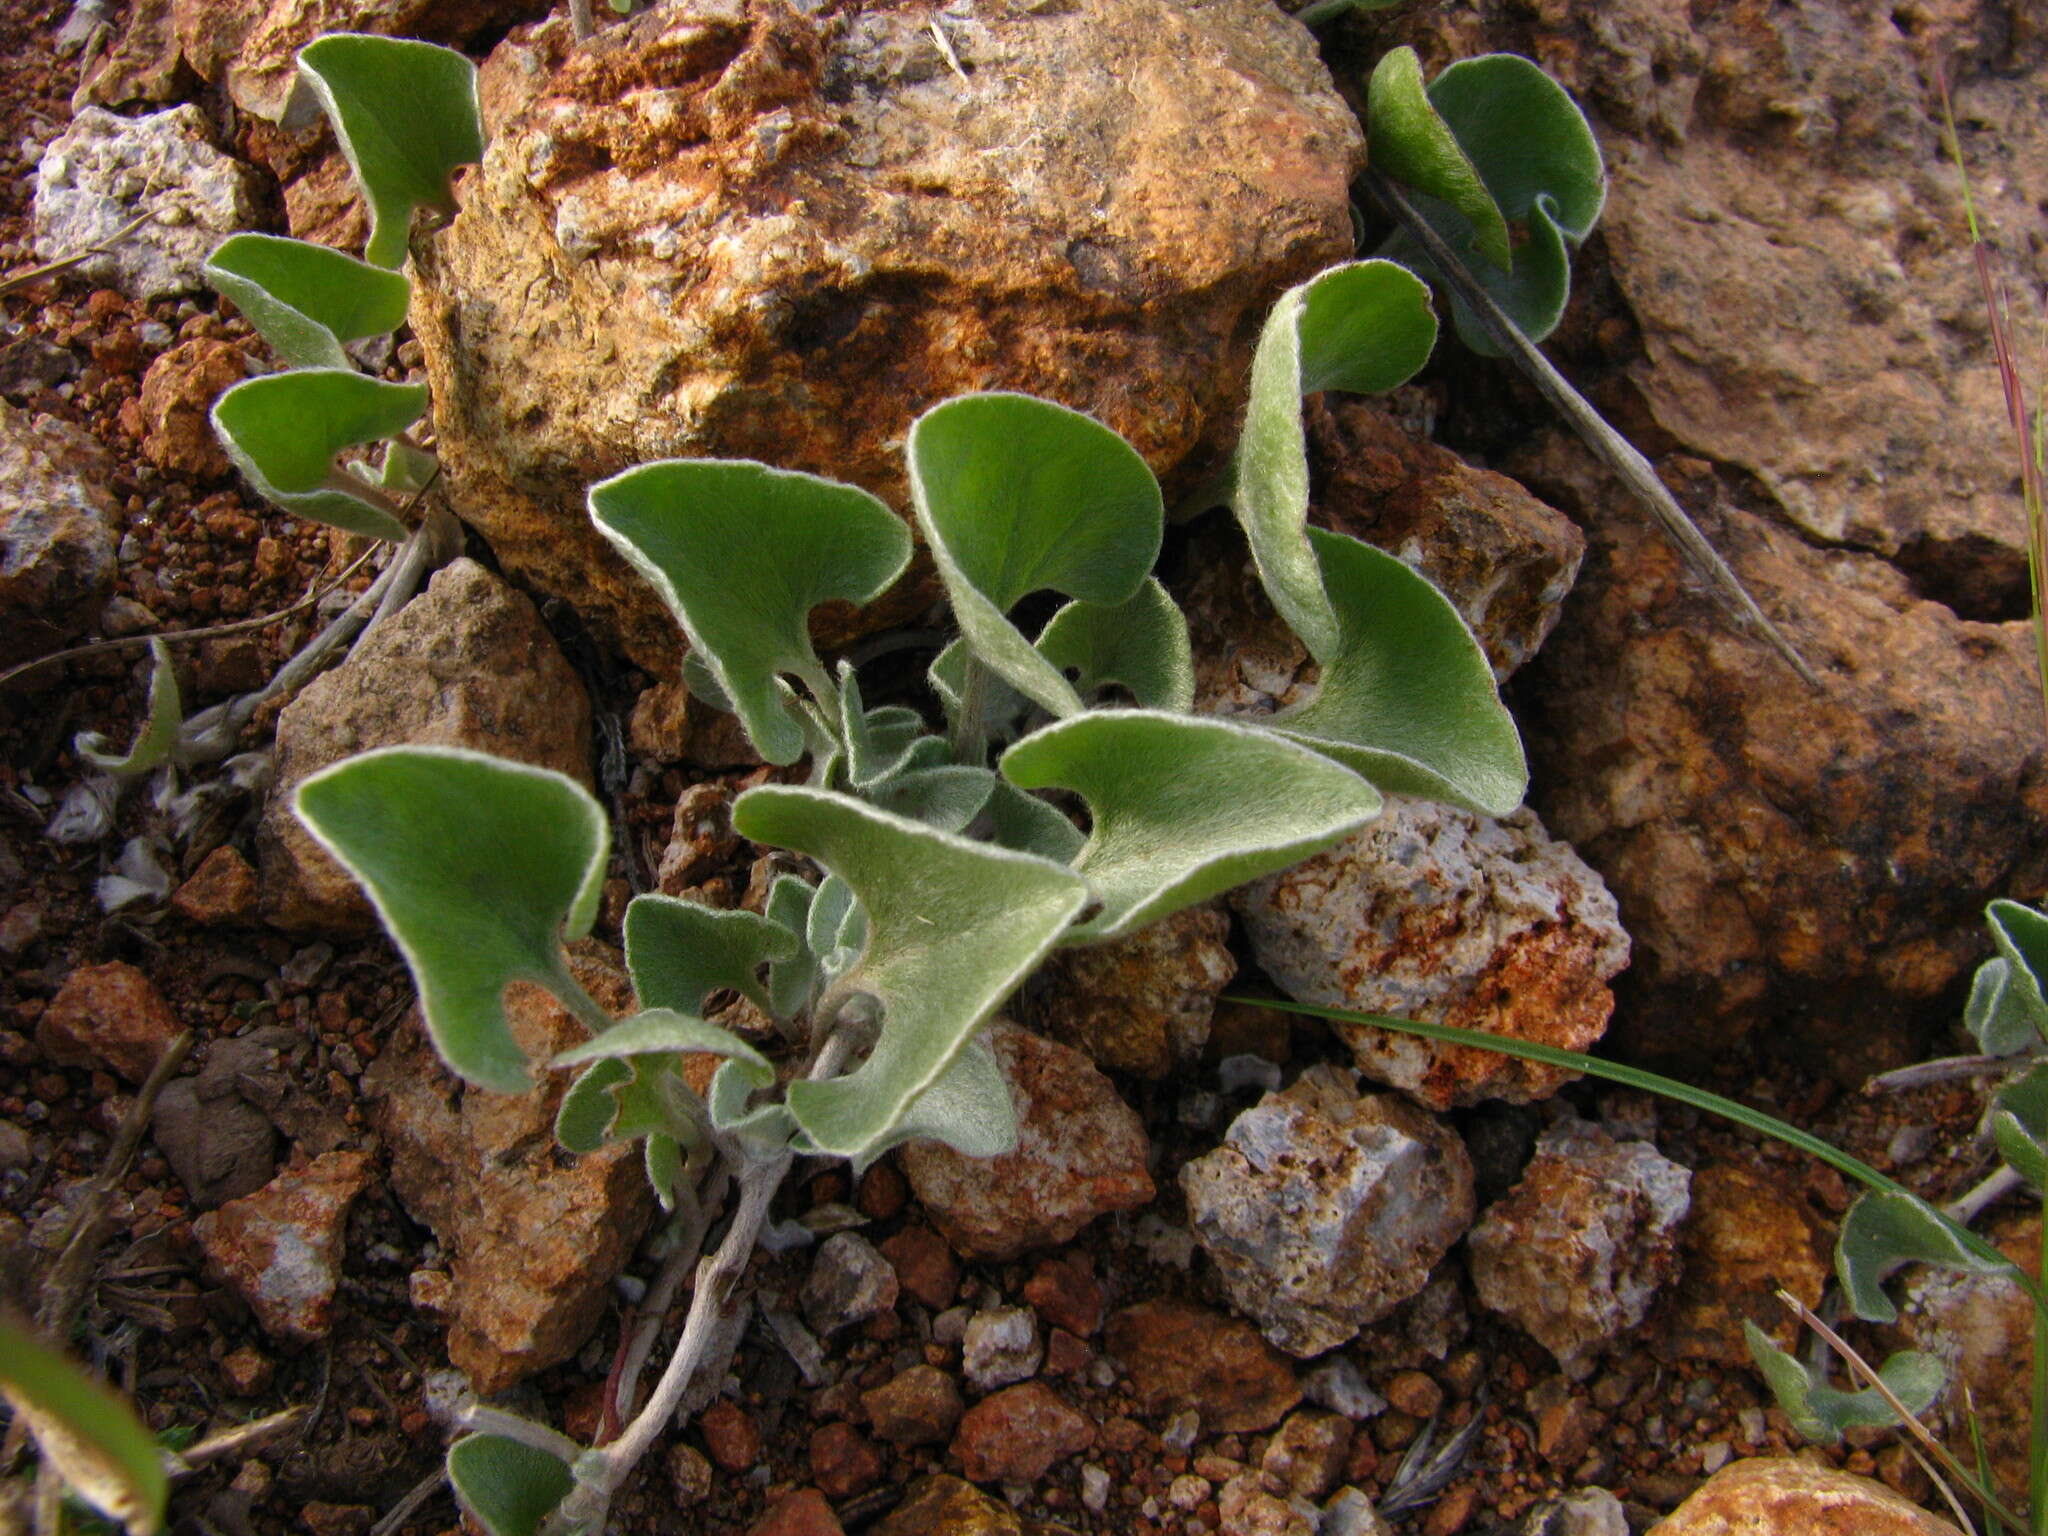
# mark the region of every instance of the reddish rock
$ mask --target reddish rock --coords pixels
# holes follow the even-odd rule
[[[964,1406],[958,1387],[950,1375],[930,1365],[914,1365],[881,1386],[862,1393],[861,1402],[875,1436],[900,1447],[937,1443],[951,1435],[961,1418]]]
[[[115,535],[121,516],[105,485],[113,469],[99,441],[81,428],[0,402],[0,482],[9,488],[0,515],[0,661],[12,662],[54,651],[99,615],[116,578]]]
[[[879,1249],[895,1270],[902,1289],[934,1312],[941,1311],[952,1304],[959,1281],[959,1265],[946,1241],[928,1227],[905,1227],[882,1242]]]
[[[1218,1493],[1217,1503],[1223,1536],[1315,1536],[1317,1525],[1313,1506],[1299,1506],[1267,1490],[1259,1474],[1247,1472],[1230,1478]]]
[[[1064,1328],[1054,1328],[1051,1333],[1046,1346],[1043,1370],[1046,1374],[1058,1376],[1072,1376],[1078,1374],[1094,1361],[1095,1355],[1088,1345]]]
[[[1789,1536],[1956,1536],[1955,1528],[1876,1482],[1794,1457],[1764,1457],[1735,1462],[1715,1474],[1668,1517],[1651,1528],[1651,1536],[1750,1536],[1754,1533]]]
[[[722,870],[741,846],[731,822],[731,792],[723,783],[711,781],[686,788],[672,812],[670,838],[661,855],[656,878],[659,891],[677,897]]]
[[[1338,1414],[1303,1410],[1291,1414],[1272,1439],[1261,1462],[1261,1471],[1278,1478],[1292,1494],[1318,1500],[1338,1482],[1346,1467],[1353,1437],[1352,1422]]]
[[[950,1450],[969,1480],[1034,1483],[1059,1461],[1089,1448],[1095,1440],[1095,1424],[1042,1382],[1030,1381],[995,1392],[969,1409],[960,1422]]]
[[[749,1470],[760,1461],[762,1446],[759,1434],[750,1415],[732,1399],[721,1399],[704,1410],[697,1421],[708,1455],[715,1464],[729,1473],[741,1473]]]
[[[260,1395],[267,1390],[276,1373],[272,1361],[252,1345],[244,1345],[222,1358],[220,1365],[222,1378],[231,1395],[247,1398]]]
[[[874,1536],[1072,1536],[1066,1527],[1022,1517],[1006,1503],[982,1493],[970,1483],[951,1476],[935,1475],[919,1479],[909,1487],[901,1503],[874,1530]]]
[[[885,1466],[881,1452],[851,1425],[840,1421],[821,1426],[810,1438],[808,1453],[812,1479],[827,1496],[834,1499],[846,1499],[866,1491],[881,1479]]]
[[[37,1044],[51,1060],[67,1066],[110,1069],[131,1082],[143,1082],[182,1028],[177,1016],[147,976],[127,962],[114,961],[72,970],[37,1022]]]
[[[338,1504],[315,1501],[303,1505],[299,1513],[300,1525],[312,1536],[364,1536],[376,1519],[376,1512],[367,1506]]]
[[[255,920],[258,897],[257,876],[247,861],[232,845],[223,845],[210,852],[191,876],[175,891],[170,900],[171,908],[186,920],[204,926],[242,924]]]
[[[843,1528],[825,1497],[816,1489],[804,1488],[782,1496],[748,1529],[748,1536],[843,1536]]]
[[[1144,1206],[1155,1192],[1147,1167],[1149,1147],[1140,1118],[1118,1097],[1111,1083],[1078,1052],[999,1019],[991,1028],[991,1037],[1020,1122],[1017,1147],[995,1158],[969,1158],[934,1140],[907,1143],[900,1152],[901,1164],[926,1211],[956,1251],[976,1258],[1009,1259],[1031,1248],[1066,1242],[1098,1215]]]
[[[1022,1020],[1047,1035],[1078,1048],[1100,1066],[1156,1080],[1200,1058],[1218,995],[1236,975],[1237,967],[1228,947],[1230,920],[1218,903],[1186,909],[1114,942],[1056,950],[1033,977],[1019,1010]]]
[[[1162,1299],[1127,1308],[1111,1316],[1106,1331],[1106,1352],[1122,1366],[1136,1396],[1147,1412],[1157,1414],[1193,1409],[1200,1415],[1203,1429],[1214,1434],[1260,1431],[1275,1424],[1300,1401],[1301,1392],[1288,1358],[1267,1344],[1251,1325],[1181,1300]]]
[[[888,1221],[900,1214],[908,1198],[907,1183],[891,1161],[882,1161],[871,1165],[859,1179],[855,1203],[861,1214],[874,1221]]]
[[[231,465],[212,427],[209,412],[218,396],[247,376],[247,357],[239,347],[224,341],[199,338],[175,345],[152,362],[143,379],[140,402],[143,425],[143,453],[159,467],[201,478],[226,475]]]
[[[339,1278],[348,1209],[370,1180],[370,1159],[360,1152],[334,1152],[280,1175],[263,1189],[197,1217],[192,1229],[205,1253],[209,1272],[232,1288],[248,1303],[265,1332],[282,1341],[303,1344],[323,1339],[331,1328],[333,1301]]]
[[[576,1353],[604,1313],[611,1286],[646,1226],[654,1205],[637,1146],[621,1144],[570,1159],[557,1153],[552,1124],[568,1074],[554,1074],[531,1095],[500,1095],[463,1085],[441,1066],[413,1017],[406,1022],[362,1077],[372,1122],[391,1150],[391,1187],[414,1218],[434,1230],[451,1262],[449,1356],[486,1396]],[[519,984],[509,992],[511,1028],[530,1057],[543,1060],[584,1037],[583,1028],[539,990]],[[571,956],[572,971],[601,1003],[622,1014],[631,1004],[631,987],[617,966],[588,944]]]
[[[1065,1329],[1079,1338],[1091,1337],[1101,1326],[1104,1298],[1101,1284],[1095,1277],[1087,1254],[1077,1250],[1041,1260],[1023,1292],[1024,1298],[1048,1324]]]
[[[1691,1181],[1691,1209],[1681,1235],[1680,1268],[1670,1308],[1653,1331],[1651,1347],[1668,1359],[1703,1359],[1745,1367],[1751,1360],[1742,1325],[1753,1322],[1783,1348],[1794,1349],[1803,1330],[1775,1296],[1781,1287],[1810,1307],[1816,1307],[1832,1275],[1830,1230],[1784,1182],[1739,1167],[1724,1165],[1697,1169]]]

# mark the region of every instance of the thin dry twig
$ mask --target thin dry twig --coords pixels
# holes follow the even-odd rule
[[[1734,613],[1746,621],[1811,687],[1822,688],[1820,678],[1756,603],[1755,599],[1660,480],[1646,458],[1609,425],[1517,327],[1394,183],[1381,173],[1368,168],[1364,180],[1384,206],[1423,249],[1453,293],[1471,309],[1489,335],[1525,373],[1549,403],[1644,506],[1690,564]]]
[[[150,210],[139,214],[104,239],[75,253],[51,261],[4,279],[0,279],[0,295],[4,295],[74,268],[107,251],[156,217],[154,211]]]

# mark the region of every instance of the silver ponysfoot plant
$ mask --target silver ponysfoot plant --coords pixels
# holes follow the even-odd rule
[[[618,1437],[587,1449],[543,1425],[476,1407],[448,1459],[457,1497],[493,1536],[601,1530],[614,1491],[733,1349],[737,1290],[779,1183],[797,1156],[841,1156],[860,1168],[909,1137],[992,1156],[1014,1143],[1014,1112],[983,1026],[1055,947],[1111,940],[1329,847],[1377,814],[1383,788],[1507,814],[1526,787],[1523,753],[1478,644],[1446,598],[1392,555],[1307,524],[1309,479],[1300,400],[1311,391],[1393,389],[1425,364],[1438,332],[1425,281],[1394,260],[1337,266],[1282,296],[1260,335],[1243,437],[1219,485],[1243,527],[1265,590],[1320,666],[1314,695],[1261,722],[1196,716],[1188,624],[1155,575],[1165,515],[1155,476],[1124,439],[1086,415],[1020,393],[969,394],[927,410],[905,441],[915,527],[935,562],[960,634],[931,664],[932,717],[900,701],[870,706],[855,668],[816,655],[808,618],[822,601],[873,602],[908,566],[913,537],[895,511],[859,488],[747,461],[697,460],[644,464],[591,488],[593,522],[666,598],[690,644],[683,672],[693,694],[736,715],[762,757],[805,780],[750,789],[733,806],[739,833],[797,856],[754,913],[641,895],[623,921],[637,1011],[615,1020],[572,978],[562,947],[590,930],[610,850],[600,805],[564,776],[457,750],[406,747],[369,753],[309,778],[296,795],[300,818],[361,881],[413,971],[429,1036],[454,1071],[489,1090],[523,1092],[533,1079],[503,1009],[509,982],[540,984],[589,1028],[589,1039],[542,1066],[576,1072],[556,1125],[570,1151],[633,1142],[696,1270],[682,1336],[644,1403],[635,1402],[651,1333],[637,1336],[618,1377]],[[470,66],[422,45],[329,36],[301,54],[305,86],[331,118],[374,214],[367,263],[291,241],[239,236],[214,255],[211,276],[294,367],[224,395],[214,420],[243,471],[278,504],[361,533],[400,538],[399,498],[431,468],[412,435],[425,393],[361,375],[348,347],[396,324],[408,298],[400,263],[415,210],[448,208],[452,171],[483,151]],[[1470,97],[1507,89],[1521,114],[1554,108],[1516,60],[1422,87],[1397,71],[1376,95],[1374,154],[1407,165],[1490,262],[1546,284],[1599,209],[1598,159],[1560,129],[1531,163]],[[1051,592],[1065,601],[1033,634],[1016,617],[1025,600]],[[762,1026],[743,1033],[715,1003],[735,994]],[[701,1098],[682,1069],[706,1055],[718,1063]],[[387,444],[374,474],[347,459],[380,439]]]

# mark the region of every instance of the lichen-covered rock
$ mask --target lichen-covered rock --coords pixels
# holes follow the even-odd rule
[[[255,179],[247,168],[212,147],[203,110],[190,103],[136,118],[122,118],[97,107],[85,107],[73,117],[70,127],[47,147],[37,167],[33,214],[37,255],[54,261],[112,241],[77,270],[86,278],[144,300],[202,291],[202,264],[220,239],[256,224]],[[150,216],[116,242],[113,237],[144,213]]]
[[[1235,1307],[1256,1321],[1274,1344],[1302,1358],[1333,1349],[1422,1289],[1434,1264],[1465,1232],[1474,1212],[1469,1158],[1453,1132],[1394,1095],[1359,1096],[1351,1073],[1317,1065],[1284,1092],[1269,1094],[1234,1120],[1221,1147],[1182,1166],[1180,1181],[1197,1238],[1213,1260]]]
[[[0,662],[12,662],[52,651],[79,633],[96,616],[111,589],[115,574],[117,510],[104,484],[112,469],[97,441],[81,429],[49,417],[36,417],[0,402],[0,481],[8,490],[0,505]]]
[[[1078,8],[1015,1],[939,13],[900,1],[816,16],[773,0],[692,0],[657,7],[575,46],[562,18],[514,35],[486,63],[482,90],[492,143],[460,215],[420,261],[413,319],[425,350],[451,497],[519,576],[567,599],[653,671],[675,673],[674,625],[655,597],[590,527],[582,505],[588,482],[640,461],[681,454],[752,457],[853,481],[903,505],[902,433],[919,411],[962,390],[1019,388],[1090,412],[1125,434],[1161,473],[1196,454],[1211,469],[1243,390],[1259,315],[1281,289],[1352,253],[1347,186],[1362,157],[1358,129],[1304,30],[1263,0],[1119,0]]]
[[[331,1328],[334,1297],[338,1288],[347,1213],[370,1178],[370,1159],[362,1152],[336,1151],[280,1174],[262,1189],[199,1216],[192,1225],[211,1273],[232,1287],[251,1308],[264,1332],[282,1341],[304,1345],[324,1338]]]
[[[899,1153],[902,1169],[938,1230],[962,1255],[1007,1260],[1032,1248],[1064,1243],[1099,1215],[1141,1207],[1153,1198],[1154,1186],[1147,1168],[1149,1145],[1140,1119],[1117,1095],[1113,1086],[1078,1052],[999,1018],[991,1027],[991,1038],[1019,1120],[1016,1148],[995,1158],[971,1158],[937,1141],[908,1142]]]
[[[1645,1141],[1620,1142],[1589,1122],[1568,1118],[1545,1132],[1519,1185],[1485,1213],[1468,1238],[1468,1264],[1477,1296],[1490,1309],[1505,1315],[1550,1351],[1571,1375],[1589,1369],[1593,1354],[1644,1319],[1657,1293],[1678,1271],[1678,1229],[1689,1207],[1690,1171],[1666,1159]]]
[[[553,1137],[554,1117],[569,1078],[557,1072],[532,1094],[503,1095],[464,1085],[441,1066],[413,1017],[363,1075],[372,1121],[391,1151],[391,1188],[414,1218],[433,1230],[452,1263],[450,1358],[486,1397],[577,1352],[604,1313],[609,1288],[648,1224],[654,1204],[637,1146],[621,1143],[569,1159],[560,1154]],[[583,1028],[540,990],[519,983],[507,993],[512,1031],[530,1058],[543,1061],[584,1037]],[[621,969],[586,944],[571,954],[572,971],[597,1000],[618,1014],[630,1007],[631,989]]]
[[[1763,1457],[1734,1462],[1720,1470],[1665,1519],[1650,1528],[1648,1536],[1957,1536],[1956,1529],[1878,1482],[1793,1457]]]
[[[1324,854],[1241,888],[1232,897],[1263,970],[1299,1001],[1463,1026],[1573,1050],[1585,1050],[1602,1035],[1614,1004],[1607,982],[1627,964],[1630,943],[1602,880],[1526,808],[1498,821],[1437,803],[1390,796],[1381,817]],[[1487,1051],[1439,1044],[1363,1026],[1336,1025],[1362,1071],[1439,1110],[1496,1097],[1522,1103],[1550,1095],[1570,1074]]]
[[[425,591],[359,641],[345,662],[307,686],[279,718],[276,779],[257,837],[266,918],[279,928],[366,931],[374,926],[373,912],[356,883],[308,833],[291,810],[292,792],[311,773],[362,751],[400,744],[456,745],[554,769],[590,786],[589,707],[586,693],[529,600],[473,561],[463,557],[436,573]]]
[[[1115,942],[1056,950],[1030,982],[1019,1009],[1024,1021],[1046,1034],[1079,1048],[1100,1066],[1148,1078],[1159,1079],[1201,1057],[1218,996],[1236,975],[1237,965],[1228,947],[1229,915],[1214,904],[1185,909]]]

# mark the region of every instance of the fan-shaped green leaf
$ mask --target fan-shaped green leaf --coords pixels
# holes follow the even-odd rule
[[[1801,1435],[1816,1443],[1835,1446],[1851,1428],[1890,1426],[1898,1422],[1898,1414],[1874,1386],[1847,1392],[1816,1378],[1799,1360],[1773,1343],[1754,1323],[1745,1322],[1744,1330],[1751,1357],[1781,1407]],[[1911,1414],[1923,1413],[1939,1398],[1945,1384],[1945,1374],[1937,1357],[1917,1351],[1901,1351],[1890,1356],[1878,1370],[1879,1379]]]
[[[1975,1275],[2013,1273],[2017,1269],[2009,1260],[1993,1261],[1967,1244],[1951,1222],[1926,1202],[1901,1190],[1864,1193],[1852,1206],[1840,1229],[1836,1250],[1836,1270],[1854,1314],[1870,1322],[1895,1322],[1896,1310],[1881,1283],[1904,1263],[1922,1262]]]
[[[1466,261],[1478,279],[1528,338],[1539,342],[1553,330],[1568,298],[1570,250],[1589,235],[1605,203],[1605,176],[1599,148],[1582,113],[1561,86],[1531,61],[1503,53],[1455,62],[1429,88],[1428,99],[1478,173],[1507,223],[1527,231],[1512,249],[1512,271]],[[1480,253],[1480,236],[1463,211],[1418,183],[1417,209],[1460,255]],[[1488,356],[1499,352],[1464,306],[1454,302],[1454,320],[1465,344]],[[1397,238],[1386,253],[1433,276],[1433,271],[1409,241]],[[1386,168],[1376,144],[1374,157]]]
[[[1991,1128],[2002,1158],[2037,1190],[2048,1189],[2048,1063],[2042,1063],[1999,1091],[1995,1099]]]
[[[671,460],[642,465],[591,487],[589,509],[596,526],[662,594],[762,756],[779,765],[794,762],[806,749],[805,733],[780,700],[776,686],[781,673],[800,677],[825,701],[834,691],[811,645],[806,621],[812,608],[832,598],[866,604],[886,590],[907,565],[912,541],[903,523],[882,502],[853,486],[747,461]]]
[[[169,649],[161,638],[151,637],[152,670],[146,716],[127,754],[112,754],[105,736],[97,732],[81,732],[74,740],[74,750],[80,758],[114,777],[129,777],[149,772],[172,757],[183,721],[182,702]]]
[[[644,1011],[554,1056],[552,1064],[559,1069],[597,1061],[689,1053],[705,1053],[746,1060],[762,1070],[772,1070],[772,1066],[758,1051],[730,1031],[702,1019],[667,1008],[653,1008]]]
[[[919,1139],[939,1140],[968,1157],[990,1158],[1013,1150],[1017,1139],[1017,1122],[1007,1083],[985,1029],[975,1034],[944,1073],[913,1102],[895,1128],[856,1162],[856,1173],[896,1144]]]
[[[357,756],[311,776],[297,790],[294,808],[317,839],[360,881],[412,970],[428,1030],[443,1059],[463,1078],[497,1092],[524,1092],[531,1086],[525,1057],[508,1028],[501,997],[515,979],[539,983],[566,1000],[584,998],[561,953],[561,943],[584,936],[596,914],[610,838],[602,809],[586,790],[559,773],[452,748],[394,747]]]
[[[627,907],[623,925],[627,963],[641,1007],[700,1015],[707,994],[720,989],[735,990],[766,1010],[772,1005],[757,975],[762,964],[795,958],[801,941],[798,935],[770,918],[742,910],[721,910],[659,894],[637,896]]]
[[[939,1079],[978,1028],[1049,950],[1089,897],[1081,878],[1045,860],[964,840],[830,792],[768,785],[744,793],[734,805],[734,827],[749,838],[810,854],[851,889],[866,920],[867,938],[858,960],[839,984],[874,997],[882,1007],[881,1031],[865,1063],[844,1077],[791,1084],[788,1101],[798,1123],[820,1150],[849,1157],[864,1157],[898,1125],[915,1100]]]
[[[723,686],[701,653],[693,649],[685,653],[681,668],[683,681],[688,694],[715,709],[728,713],[735,713],[732,701],[725,694]]]
[[[1371,393],[1395,387],[1421,369],[1434,345],[1437,326],[1425,283],[1394,262],[1373,260],[1335,267],[1282,295],[1265,322],[1253,364],[1246,420],[1233,460],[1231,504],[1245,531],[1263,585],[1280,615],[1318,658],[1326,660],[1339,645],[1338,622],[1307,536],[1308,480],[1306,440],[1301,418],[1301,396],[1327,387]]]
[[[408,530],[380,501],[374,489],[338,464],[342,450],[397,435],[419,420],[428,402],[428,386],[387,383],[344,368],[307,368],[248,380],[225,391],[213,408],[211,421],[229,454],[259,492],[284,509],[307,519],[371,537],[401,540]]]
[[[1966,1027],[1986,1054],[2009,1055],[2048,1043],[2048,1001],[2044,1001],[2042,978],[2048,971],[2048,916],[2021,904],[2003,899],[1991,902],[1985,915],[1997,953],[1980,967],[1974,978],[1964,1017]]]
[[[963,832],[989,803],[998,777],[986,768],[947,764],[903,772],[872,788],[866,798],[879,807],[946,832]]]
[[[1372,165],[1385,174],[1454,207],[1468,222],[1474,247],[1495,267],[1505,271],[1512,267],[1508,227],[1499,207],[1456,137],[1433,106],[1424,85],[1419,57],[1412,47],[1402,46],[1383,56],[1372,73],[1368,93],[1367,124]]]
[[[1054,615],[1038,638],[1037,649],[1054,667],[1072,675],[1070,681],[1084,699],[1111,685],[1124,687],[1140,706],[1186,713],[1192,706],[1195,686],[1187,620],[1156,578],[1148,576],[1131,599],[1119,605],[1071,602]]]
[[[1073,688],[1010,622],[1007,613],[1023,597],[1045,589],[1097,604],[1118,605],[1134,597],[1158,555],[1165,520],[1160,489],[1145,461],[1116,433],[1086,415],[1028,395],[991,393],[955,397],[927,411],[910,429],[907,452],[916,518],[942,577],[965,643],[982,663],[1026,696],[1057,715],[1077,714],[1084,706]]]
[[[313,92],[328,117],[369,209],[371,230],[364,255],[376,267],[397,268],[405,259],[412,215],[420,207],[448,214],[454,213],[453,174],[461,166],[482,159],[484,138],[474,65],[459,53],[426,43],[360,34],[329,34],[305,46],[298,55],[300,81]]]
[[[949,761],[944,741],[926,733],[923,719],[914,710],[898,705],[866,709],[856,672],[849,662],[839,664],[840,737],[844,743],[844,776],[856,789],[869,790],[904,771],[933,766]]]
[[[45,1343],[11,1315],[0,1310],[0,1393],[33,1435],[42,1454],[74,1491],[110,1518],[123,1522],[133,1536],[151,1536],[163,1526],[170,1484],[157,1443],[126,1402]]]
[[[1316,694],[1271,718],[1271,727],[1352,767],[1384,790],[1454,802],[1492,816],[1505,816],[1520,803],[1528,779],[1522,747],[1484,654],[1457,611],[1433,585],[1396,558],[1341,534],[1309,530],[1339,623],[1339,644],[1326,656]]]
[[[998,776],[986,809],[990,818],[990,839],[1000,846],[1036,855],[1062,865],[1071,865],[1087,841],[1086,836],[1060,809]]]
[[[1051,725],[1011,747],[1000,760],[1003,774],[1020,788],[1062,787],[1083,795],[1093,816],[1093,833],[1074,864],[1103,903],[1099,912],[1069,932],[1069,943],[1115,938],[1265,873],[1283,869],[1328,847],[1376,815],[1382,802],[1370,784],[1327,757],[1252,726],[1218,719],[1145,711],[1103,710]]]
[[[574,1476],[568,1463],[544,1450],[501,1434],[470,1434],[454,1442],[447,1454],[448,1477],[460,1504],[492,1536],[538,1536],[542,1524],[574,1487]]]
[[[295,367],[348,369],[353,366],[343,344],[394,330],[406,320],[410,294],[410,282],[400,273],[359,261],[333,248],[306,241],[253,233],[234,234],[215,248],[202,270],[207,283],[235,305],[285,362]]]

